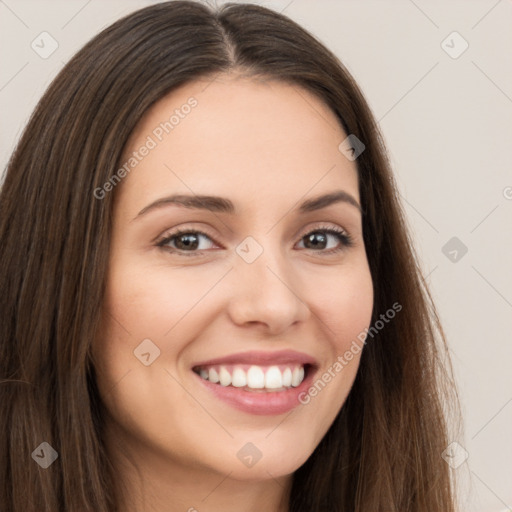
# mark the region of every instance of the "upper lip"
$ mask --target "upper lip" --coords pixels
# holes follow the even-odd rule
[[[224,364],[242,364],[265,365],[282,365],[286,364],[317,365],[316,359],[307,354],[292,350],[281,350],[279,351],[248,351],[224,356],[195,363],[192,367],[200,367]]]

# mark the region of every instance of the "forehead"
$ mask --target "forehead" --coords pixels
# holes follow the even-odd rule
[[[137,206],[155,199],[156,195],[164,193],[188,193],[218,195],[231,195],[235,202],[261,194],[279,201],[288,196],[294,203],[310,191],[312,195],[342,187],[358,199],[358,185],[356,164],[348,159],[337,149],[346,136],[336,116],[320,99],[301,87],[273,80],[261,80],[223,75],[214,79],[188,83],[173,91],[158,102],[147,112],[134,131],[124,152],[123,162],[128,162],[135,152],[139,153],[136,164],[122,184],[122,195],[136,199]],[[145,146],[151,149],[139,151]]]

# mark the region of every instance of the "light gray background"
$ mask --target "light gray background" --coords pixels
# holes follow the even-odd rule
[[[467,461],[455,470],[463,497],[462,510],[469,512],[501,512],[512,508],[512,341],[512,256],[512,0],[447,1],[407,0],[384,1],[272,0],[256,2],[283,12],[319,37],[342,60],[359,83],[384,133],[411,229],[449,341],[461,397],[465,421],[465,437],[457,440],[469,455]],[[52,1],[0,0],[0,45],[1,169],[5,164],[40,95],[67,60],[96,33],[119,17],[155,1],[79,0]],[[45,30],[59,43],[56,51],[44,60],[30,47],[33,40],[38,41]],[[457,237],[469,250],[454,263],[441,250],[453,236]],[[455,59],[446,52],[458,52],[464,43],[455,36],[447,37],[455,30],[470,46]]]

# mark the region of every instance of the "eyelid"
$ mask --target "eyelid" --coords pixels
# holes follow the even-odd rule
[[[203,226],[199,227],[196,227],[186,224],[184,226],[180,225],[173,228],[168,229],[154,239],[153,242],[157,244],[168,238],[173,237],[180,233],[187,232],[185,233],[196,232],[207,235],[214,242],[218,245],[221,245],[216,242],[215,237],[209,230]]]
[[[339,231],[348,236],[350,236],[349,231],[343,227],[337,224],[324,222],[320,221],[320,225],[315,225],[319,223],[311,223],[305,228],[299,230],[297,236],[300,238],[312,232],[327,230],[325,231],[332,230]],[[310,225],[313,224],[313,226]]]

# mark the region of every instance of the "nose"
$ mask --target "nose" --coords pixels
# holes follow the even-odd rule
[[[272,256],[269,250],[265,250],[253,263],[249,263],[238,257],[230,279],[230,299],[228,307],[228,312],[233,322],[240,326],[248,324],[261,324],[268,334],[279,334],[294,324],[305,322],[312,313],[307,305],[307,297],[303,297],[304,293],[299,279],[291,266],[285,259]]]

